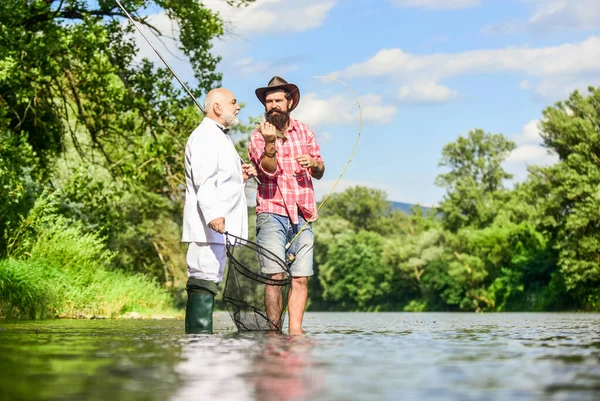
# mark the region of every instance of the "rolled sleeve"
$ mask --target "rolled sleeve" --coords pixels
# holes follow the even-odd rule
[[[274,178],[278,175],[279,166],[277,165],[276,171],[271,173],[264,170],[261,164],[261,160],[265,153],[265,143],[263,138],[259,130],[255,130],[252,135],[249,143],[248,152],[249,159],[251,160],[261,174],[269,178]]]
[[[320,153],[320,147],[317,142],[315,134],[311,131],[310,132],[310,133],[307,137],[307,148],[310,156],[316,160],[324,165],[324,163],[322,157]],[[311,175],[312,175],[312,170],[309,170]]]

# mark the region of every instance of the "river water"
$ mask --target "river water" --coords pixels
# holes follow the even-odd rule
[[[307,313],[305,319],[306,335],[290,337],[284,334],[237,333],[226,313],[217,313],[214,335],[184,335],[182,320],[70,320],[0,323],[0,400],[278,400],[417,400],[422,401],[445,400],[557,400],[600,401],[600,314],[550,314],[384,313]]]

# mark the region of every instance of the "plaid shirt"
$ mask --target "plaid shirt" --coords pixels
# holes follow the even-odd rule
[[[294,224],[298,224],[298,211],[300,211],[307,221],[313,221],[317,219],[317,212],[316,201],[312,182],[310,169],[304,168],[294,159],[298,156],[307,154],[322,163],[319,146],[316,140],[316,136],[308,126],[294,119],[290,119],[289,129],[285,134],[287,139],[276,138],[276,150],[277,170],[273,173],[266,172],[261,165],[261,160],[264,154],[265,143],[262,135],[258,129],[253,132],[249,145],[249,158],[257,167],[258,177],[261,182],[257,191],[257,201],[256,212],[273,213],[289,217]]]

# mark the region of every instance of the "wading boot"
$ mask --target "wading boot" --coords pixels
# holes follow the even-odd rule
[[[189,278],[187,284],[186,288],[188,296],[186,308],[185,325],[185,332],[188,334],[212,334],[213,328],[213,320],[214,298],[218,290],[217,285],[213,282],[193,278]]]

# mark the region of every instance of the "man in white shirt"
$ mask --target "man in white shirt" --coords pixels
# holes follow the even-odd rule
[[[219,88],[208,92],[205,101],[205,117],[201,123],[192,133],[187,142],[185,152],[186,196],[184,211],[182,242],[189,243],[187,255],[188,279],[186,289],[188,293],[185,326],[186,333],[199,333],[212,332],[212,317],[214,305],[214,297],[218,291],[218,284],[222,281],[226,258],[224,231],[243,238],[247,239],[247,204],[244,192],[244,181],[256,175],[256,168],[251,164],[241,164],[240,158],[231,139],[227,134],[229,128],[239,123],[237,116],[240,108],[232,92],[224,88]]]

